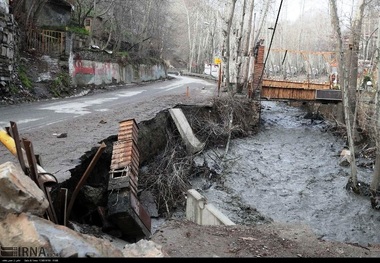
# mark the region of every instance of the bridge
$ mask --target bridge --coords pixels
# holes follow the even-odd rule
[[[335,88],[331,78],[332,67],[336,67],[334,52],[318,52],[304,51],[282,50],[272,50],[268,56],[270,62],[269,65],[265,65],[264,56],[264,46],[258,46],[255,58],[254,73],[254,77],[251,88],[249,91],[249,97],[258,96],[262,99],[271,100],[286,100],[309,101],[334,102],[338,102],[342,100],[342,95],[341,90]],[[311,61],[310,57],[314,57],[314,61]],[[283,65],[281,67],[275,64]]]

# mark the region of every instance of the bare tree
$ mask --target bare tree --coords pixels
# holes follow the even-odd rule
[[[377,88],[375,100],[375,133],[376,153],[375,166],[373,175],[370,187],[371,197],[371,201],[372,207],[377,206],[378,202],[376,198],[377,194],[377,190],[379,185],[380,179],[380,81],[378,81],[377,86]],[[377,55],[377,62],[378,80],[380,80],[380,49],[379,51],[380,45],[380,39],[378,36]],[[380,17],[378,20],[378,25],[380,29]]]
[[[224,40],[223,49],[224,47],[223,54],[223,61],[225,61],[224,67],[225,81],[226,87],[228,91],[231,91],[230,82],[230,36],[231,30],[234,14],[236,2],[238,0],[229,0],[226,4],[230,7],[225,10],[227,11],[226,18],[224,18],[224,25],[223,34]]]
[[[248,86],[248,78],[251,62],[253,56],[253,52],[248,52],[253,48],[254,44],[253,42],[254,24],[254,19],[253,21],[254,13],[254,8],[255,2],[256,1],[252,0],[250,6],[249,13],[248,26],[246,42],[245,43],[243,53],[244,58],[245,58],[243,66],[244,73],[243,74],[243,81],[244,85],[242,89],[247,90]]]
[[[337,58],[338,56],[339,66],[340,84],[342,92],[345,121],[347,136],[351,159],[350,162],[351,173],[350,180],[352,180],[353,190],[358,193],[359,192],[357,178],[357,170],[355,154],[355,150],[353,138],[351,125],[352,113],[350,109],[348,95],[348,80],[347,71],[345,67],[344,59],[343,54],[344,54],[342,36],[337,9],[336,0],[330,0],[331,10],[331,16],[332,24],[335,30],[337,37],[338,45]]]
[[[362,24],[366,2],[365,0],[360,0],[358,6],[357,12],[355,17],[352,23],[352,31],[350,35],[349,42],[349,52],[347,52],[347,60],[348,70],[349,74],[347,88],[348,86],[348,96],[350,109],[354,115],[354,117],[352,120],[353,136],[354,136],[353,140],[356,141],[358,134],[356,130],[356,104],[357,100],[356,96],[357,86],[358,66],[359,52],[359,47],[362,28]]]
[[[241,93],[242,89],[243,79],[241,75],[241,70],[244,57],[243,58],[244,52],[244,48],[243,43],[244,45],[243,38],[244,34],[243,34],[246,12],[247,0],[243,0],[242,12],[240,21],[239,25],[240,27],[239,29],[235,29],[234,36],[235,34],[236,46],[236,52],[235,57],[236,55],[235,61],[236,59],[236,89],[237,93]],[[246,35],[246,39],[250,37]]]

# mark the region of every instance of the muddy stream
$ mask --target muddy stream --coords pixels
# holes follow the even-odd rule
[[[233,221],[238,224],[264,223],[268,221],[309,225],[320,238],[326,240],[362,244],[360,245],[380,243],[380,236],[377,231],[380,227],[380,212],[371,208],[369,198],[359,196],[345,189],[351,168],[339,165],[339,155],[345,144],[344,140],[327,131],[325,121],[305,119],[305,112],[299,108],[288,106],[286,103],[263,102],[261,118],[261,127],[259,133],[251,137],[233,140],[230,145],[225,166],[221,167],[219,159],[225,149],[215,149],[207,151],[201,156],[197,158],[198,163],[207,160],[209,166],[222,174],[224,183],[210,183],[204,178],[195,178],[192,183],[194,188],[207,198],[208,202],[213,204]],[[372,171],[358,167],[358,180],[369,183]]]

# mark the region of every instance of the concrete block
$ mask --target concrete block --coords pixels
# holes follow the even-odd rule
[[[212,204],[208,204],[206,198],[194,189],[189,189],[187,193],[186,214],[187,219],[200,225],[236,225],[229,218],[222,213]]]

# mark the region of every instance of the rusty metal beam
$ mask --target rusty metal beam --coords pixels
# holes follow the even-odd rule
[[[98,160],[105,149],[106,147],[106,145],[103,141],[98,150],[97,152],[91,161],[89,165],[78,183],[74,190],[72,195],[71,196],[69,204],[67,209],[67,213],[66,220],[69,220],[70,214],[77,195],[82,187],[86,181],[89,175],[92,171]]]
[[[36,158],[34,154],[33,146],[31,142],[32,141],[26,140],[28,139],[23,138],[23,142],[27,158],[29,165],[29,170],[31,179],[35,182],[44,193],[49,203],[47,210],[48,219],[57,224],[58,223],[55,211],[50,194],[45,184],[51,182],[45,180],[45,177],[39,177]]]
[[[11,121],[10,124],[12,136],[14,140],[16,148],[16,153],[21,167],[25,174],[27,174],[27,166],[26,168],[24,157],[22,153],[21,143],[18,131],[17,125],[15,122]]]
[[[60,188],[54,203],[54,205],[57,217],[58,223],[59,224],[66,226],[67,226],[66,218],[67,206],[67,201],[68,189],[66,188]]]

